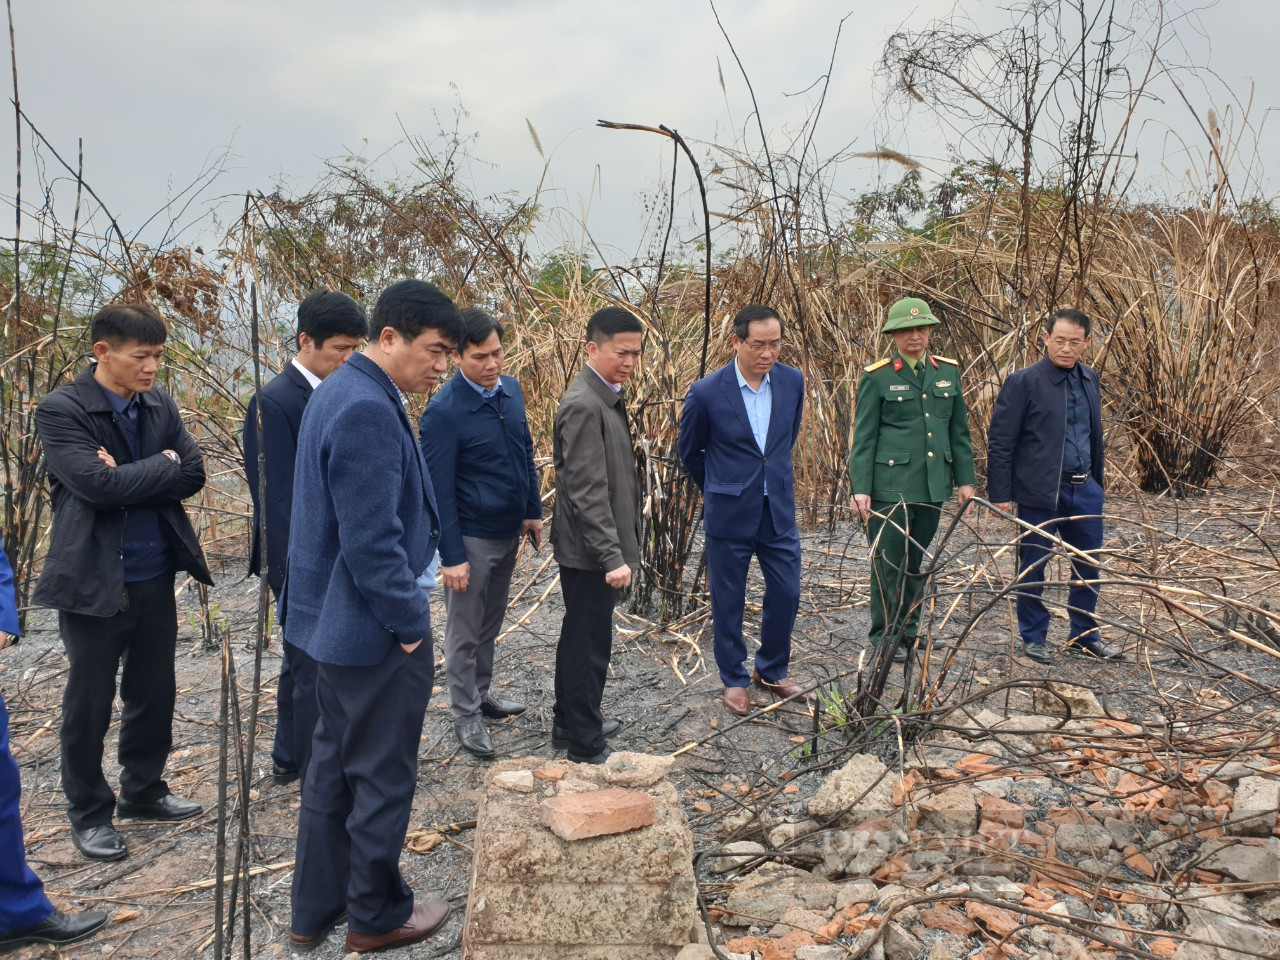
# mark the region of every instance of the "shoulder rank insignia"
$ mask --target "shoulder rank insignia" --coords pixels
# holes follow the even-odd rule
[[[864,372],[870,373],[875,371],[886,365],[890,362],[888,358],[885,358],[864,367]]]
[[[952,359],[941,356],[937,356],[933,358],[934,360],[949,364],[953,366],[959,366],[958,361]],[[935,368],[937,365],[935,361]]]

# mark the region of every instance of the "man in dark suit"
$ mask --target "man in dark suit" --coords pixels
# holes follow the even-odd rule
[[[1054,311],[1046,320],[1043,335],[1046,357],[1007,378],[998,396],[990,425],[988,447],[988,492],[993,506],[1006,511],[1016,502],[1018,519],[1040,529],[1024,533],[1018,543],[1019,584],[1016,605],[1024,655],[1043,664],[1052,660],[1045,642],[1050,618],[1042,599],[1044,571],[1053,546],[1048,537],[1055,535],[1079,552],[1071,555],[1073,575],[1068,598],[1070,633],[1068,650],[1108,662],[1124,658],[1101,642],[1095,613],[1098,597],[1096,554],[1102,548],[1104,455],[1100,396],[1097,373],[1080,359],[1090,346],[1091,318],[1077,310],[1065,308]]]
[[[445,922],[449,904],[432,900],[417,903],[400,875],[399,862],[415,791],[418,747],[434,675],[428,592],[418,581],[435,552],[441,529],[428,471],[406,410],[406,393],[424,393],[438,381],[462,332],[458,310],[434,285],[418,280],[401,280],[386,289],[375,304],[368,346],[333,373],[311,399],[304,414],[296,459],[288,565],[281,605],[283,635],[317,662],[316,700],[319,718],[302,795],[293,883],[290,939],[297,949],[315,949],[344,918],[348,920],[347,951],[368,952],[420,942]]]
[[[803,698],[803,688],[788,677],[791,637],[799,605],[801,553],[795,514],[792,448],[800,431],[804,394],[804,378],[798,369],[776,362],[783,346],[781,321],[774,309],[750,304],[735,315],[731,343],[736,359],[692,385],[684,401],[677,448],[688,472],[704,495],[705,546],[714,629],[714,654],[724,687],[723,702],[732,713],[744,716],[752,711],[747,689],[750,681],[778,696]],[[748,656],[742,630],[748,567],[754,554],[765,580],[759,646],[750,676],[743,663]]]
[[[458,371],[432,398],[420,421],[422,445],[441,513],[440,578],[446,589],[445,664],[456,735],[462,747],[478,757],[493,757],[495,750],[483,718],[496,719],[523,713],[525,704],[490,692],[496,640],[504,618],[521,537],[526,536],[539,548],[542,532],[540,488],[522,391],[517,380],[503,374],[503,328],[494,317],[479,308],[462,311],[465,329],[453,358]]]
[[[601,703],[611,649],[614,605],[640,563],[640,500],[634,450],[622,387],[637,367],[643,350],[643,324],[624,308],[608,307],[593,313],[586,328],[588,363],[562,397],[556,416],[553,449],[556,478],[556,501],[550,537],[559,568],[565,607],[557,650],[552,745],[567,748],[569,761],[602,765],[611,752],[604,739],[618,728],[618,721],[603,721]]]
[[[274,597],[280,597],[286,566],[297,439],[304,409],[314,389],[350,357],[368,332],[365,310],[352,298],[340,292],[314,290],[298,306],[297,353],[285,370],[261,389],[261,405],[256,396],[249,401],[243,431],[245,467],[253,509],[252,543],[249,572],[262,574],[261,530],[266,525],[267,579]],[[298,648],[285,642],[283,646],[277,694],[277,724],[272,753],[272,777],[277,784],[287,784],[304,774],[315,724],[315,667]],[[266,479],[265,499],[260,502],[260,454]],[[259,445],[259,405],[263,443]]]
[[[171,747],[176,688],[174,661],[177,633],[175,572],[182,569],[201,582],[213,584],[200,545],[181,503],[204,487],[206,471],[199,448],[183,424],[176,403],[155,383],[167,336],[164,319],[147,304],[113,304],[102,308],[90,323],[95,364],[42,400],[34,416],[49,478],[53,517],[47,556],[31,600],[59,611],[59,626],[69,664],[62,707],[61,772],[74,845],[87,859],[114,860],[127,856],[126,844],[113,825],[113,817],[178,822],[201,814],[200,804],[174,796],[162,776]],[[102,757],[119,674],[122,706],[118,750],[121,769],[119,805],[102,772]]]
[[[54,908],[44,893],[43,884],[27,864],[20,814],[20,774],[9,745],[8,715],[4,700],[0,695],[0,954],[26,945],[40,943],[59,945],[74,943],[91,935],[106,923],[107,914],[100,912],[65,913]],[[19,627],[12,570],[4,550],[0,548],[0,651],[18,640]]]

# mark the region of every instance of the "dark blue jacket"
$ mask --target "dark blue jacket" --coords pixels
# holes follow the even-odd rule
[[[314,393],[304,413],[296,458],[287,574],[280,606],[285,639],[322,663],[343,666],[371,666],[381,663],[398,643],[411,644],[430,636],[428,592],[416,582],[436,550],[439,528],[433,490],[413,429],[393,383],[379,366],[359,352],[326,379]]]
[[[262,574],[260,533],[261,515],[266,513],[267,579],[275,596],[280,597],[286,566],[295,460],[302,416],[313,390],[305,375],[291,362],[283,371],[261,389],[263,449],[266,479],[265,508],[259,503],[258,434],[257,397],[251,399],[247,408],[243,434],[245,472],[254,509],[249,573]]]
[[[14,575],[8,558],[0,546],[0,631],[15,636],[19,634],[19,620],[17,606]]]
[[[989,500],[994,503],[1010,502],[1043,510],[1056,510],[1065,446],[1068,394],[1067,377],[1070,371],[1056,366],[1046,356],[1034,364],[1010,375],[999,393],[989,428],[987,485]],[[1097,375],[1091,367],[1079,362],[1090,415],[1091,474],[1101,487],[1104,483],[1104,458],[1100,395]]]
[[[805,383],[799,370],[777,362],[770,370],[771,412],[764,454],[760,450],[751,427],[734,368],[735,360],[690,386],[682,408],[677,450],[690,476],[704,494],[704,527],[708,536],[729,539],[753,539],[760,524],[766,479],[769,491],[769,504],[775,531],[780,535],[795,529],[794,474],[791,451],[800,431]]]
[[[420,420],[421,442],[441,516],[440,556],[443,566],[454,566],[467,561],[462,536],[508,541],[517,535],[523,520],[541,518],[540,489],[522,392],[516,379],[501,375],[503,391],[501,410],[472,387],[458,372],[433,396]]]

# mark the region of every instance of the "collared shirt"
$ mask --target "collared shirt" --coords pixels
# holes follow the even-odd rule
[[[468,378],[459,370],[457,375],[474,390],[478,393],[485,402],[497,415],[500,421],[504,420],[503,405],[503,399],[505,395],[500,378],[492,388],[483,387]]]
[[[408,398],[387,372],[381,365],[375,362],[375,366],[382,372],[388,383],[390,383],[398,396],[403,407],[408,408],[409,404]]]
[[[587,366],[610,390],[616,393],[622,393],[622,385],[613,383],[607,380],[588,362]]]
[[[319,386],[322,380],[313,373],[295,356],[291,359],[291,364],[300,371],[313,390]]]
[[[160,518],[157,510],[138,506],[126,508],[125,525],[121,546],[125,583],[149,580],[167,573],[172,566],[167,543],[162,531]],[[120,427],[129,447],[132,462],[142,460],[142,447],[139,394],[126,399],[99,384],[114,413],[113,421]]]
[[[735,359],[734,369],[752,432],[761,453],[765,453],[772,408],[770,374],[766,373],[762,379],[758,389],[752,388],[744,376]],[[768,496],[767,481],[764,486],[764,495]]]
[[[1065,442],[1062,467],[1064,473],[1080,474],[1089,472],[1092,463],[1090,440],[1090,411],[1079,363],[1066,373],[1067,391]]]

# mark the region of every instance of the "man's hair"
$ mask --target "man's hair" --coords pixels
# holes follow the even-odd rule
[[[629,311],[620,307],[605,307],[595,312],[589,319],[586,330],[586,341],[600,345],[610,340],[616,335],[626,333],[644,333],[644,327],[642,321]]]
[[[113,303],[102,307],[93,317],[90,327],[90,342],[105,342],[114,349],[127,342],[136,342],[148,345],[161,345],[167,340],[167,325],[157,309],[147,303]]]
[[[740,340],[745,340],[749,333],[750,323],[777,319],[780,325],[782,320],[774,309],[765,305],[757,304],[751,304],[738,311],[734,318],[732,332]]]
[[[460,341],[463,333],[463,322],[459,311],[450,299],[431,283],[416,279],[403,279],[392,284],[383,291],[375,304],[369,333],[370,339],[377,340],[382,330],[389,327],[409,342],[415,340],[427,329],[434,329],[443,337],[455,344]]]
[[[1045,334],[1052,334],[1055,323],[1059,320],[1064,320],[1083,329],[1086,338],[1090,336],[1092,323],[1088,315],[1078,310],[1071,308],[1059,308],[1054,311],[1045,319]]]
[[[343,293],[322,288],[311,291],[300,303],[297,312],[298,322],[295,344],[300,347],[300,334],[307,334],[317,348],[322,347],[326,340],[336,335],[364,338],[368,336],[368,318],[365,310],[357,301]]]
[[[504,329],[499,321],[485,310],[478,308],[468,308],[461,311],[461,316],[463,323],[463,334],[457,341],[457,350],[461,354],[467,346],[483,344],[495,331],[500,342],[504,337]]]

